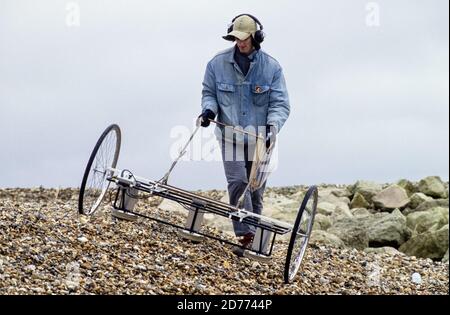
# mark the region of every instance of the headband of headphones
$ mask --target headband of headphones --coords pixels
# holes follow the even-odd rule
[[[234,23],[236,19],[242,16],[245,16],[246,15],[252,18],[259,26],[259,30],[263,30],[263,26],[259,20],[254,16],[250,14],[244,13],[245,14],[241,14],[233,18],[232,23]]]

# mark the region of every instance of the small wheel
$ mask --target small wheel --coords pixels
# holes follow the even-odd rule
[[[318,201],[318,191],[316,186],[311,186],[308,190],[301,204],[292,232],[286,258],[285,266],[284,279],[285,283],[288,283],[293,280],[299,269],[311,234]]]
[[[115,124],[112,124],[104,131],[98,140],[91,154],[85,170],[80,189],[79,200],[79,214],[92,215],[101,203],[105,195],[110,184],[107,178],[112,173],[107,169],[116,167],[121,145],[121,132],[119,126]]]

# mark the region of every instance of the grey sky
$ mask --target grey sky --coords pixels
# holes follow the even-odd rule
[[[123,145],[118,167],[131,169],[140,176],[158,180],[170,166],[169,150],[175,139],[170,139],[170,129],[176,125],[190,126],[200,110],[201,84],[206,63],[219,51],[232,45],[222,39],[231,18],[240,13],[250,13],[260,18],[267,36],[262,48],[276,58],[283,66],[291,101],[291,115],[280,135],[279,168],[268,181],[271,186],[322,183],[352,183],[359,179],[389,182],[402,178],[416,180],[429,175],[438,175],[448,181],[449,143],[449,91],[448,0],[392,0],[376,1],[380,10],[380,27],[367,27],[367,1],[356,0],[284,1],[135,1],[102,1],[96,0],[62,1],[0,0],[0,187],[35,186],[78,186],[90,152],[102,130],[115,121],[123,130]],[[174,171],[171,183],[188,189],[225,188],[225,179],[221,162],[182,162]],[[80,10],[80,27],[66,26],[67,3],[78,3]]]

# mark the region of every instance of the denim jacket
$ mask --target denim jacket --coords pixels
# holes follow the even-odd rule
[[[276,60],[262,50],[254,51],[249,57],[251,61],[248,73],[245,77],[234,59],[234,46],[217,54],[207,65],[203,83],[202,96],[202,111],[209,109],[215,113],[219,122],[235,127],[239,126],[246,130],[259,134],[260,132],[265,133],[266,125],[273,125],[279,132],[290,114],[289,98],[281,66]],[[224,136],[227,141],[233,140],[229,132],[224,132],[224,128],[218,125],[215,132],[218,139]],[[248,141],[239,133],[235,133],[235,142]]]

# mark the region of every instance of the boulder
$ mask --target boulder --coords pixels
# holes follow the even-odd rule
[[[340,207],[344,208],[348,208],[349,207],[350,199],[347,197],[337,197],[337,196],[333,194],[331,190],[327,190],[329,191],[319,191],[319,198],[320,202],[327,202]]]
[[[347,188],[344,188],[340,189],[335,189],[331,191],[331,195],[332,194],[337,197],[341,198],[342,197],[350,198],[352,195],[351,191]]]
[[[449,247],[449,225],[447,224],[437,231],[433,231],[427,232],[414,236],[402,245],[399,249],[402,252],[410,256],[414,256],[422,258],[428,258],[436,260],[440,260],[443,258]]]
[[[446,198],[448,197],[448,193],[441,178],[437,176],[430,176],[420,180],[419,185],[419,191],[425,194],[426,195],[436,198]]]
[[[295,222],[298,212],[301,203],[296,200],[288,198],[286,196],[279,194],[273,192],[264,197],[264,204],[263,215],[271,217],[287,222],[291,223]]]
[[[416,209],[419,205],[426,201],[431,201],[434,199],[431,197],[425,195],[425,194],[418,192],[420,193],[415,193],[411,195],[409,205],[408,203],[408,207],[412,209]]]
[[[313,230],[321,230],[325,231],[331,226],[331,222],[330,217],[319,213],[318,212],[315,216],[313,227]]]
[[[407,214],[414,212],[421,211],[426,211],[433,208],[438,207],[450,208],[449,207],[449,200],[447,199],[436,199],[432,200],[426,201],[422,203],[415,209],[411,209],[408,211],[404,213]]]
[[[447,249],[447,250],[443,258],[442,257],[442,262],[447,263],[449,262],[449,249]]]
[[[400,179],[396,184],[404,189],[405,189],[406,192],[409,198],[411,196],[415,193],[418,192],[418,186],[410,181],[405,179]]]
[[[161,203],[159,204],[158,209],[165,211],[169,211],[173,213],[181,214],[185,214],[188,212],[187,211],[183,206],[176,202],[168,199],[163,199]]]
[[[351,209],[346,208],[342,208],[338,206],[335,210],[331,215],[330,217],[332,224],[337,221],[343,218],[352,218],[353,216],[353,215],[350,210]]]
[[[405,255],[396,249],[395,248],[386,246],[386,247],[371,248],[371,247],[364,249],[364,252],[370,254],[381,254],[398,255]]]
[[[370,247],[379,247],[388,246],[397,248],[407,240],[410,236],[406,223],[407,221],[405,216],[396,208],[392,213],[388,214],[384,213],[378,213],[364,222],[367,228]]]
[[[361,224],[360,220],[353,218],[342,218],[334,223],[327,231],[327,232],[335,235],[344,242],[345,245],[360,250],[369,247],[369,238],[366,229],[363,224]]]
[[[317,213],[320,214],[327,215],[327,216],[332,214],[335,210],[336,209],[336,205],[333,204],[328,202],[319,202],[317,206]]]
[[[373,198],[373,203],[377,208],[391,210],[391,209],[404,208],[410,201],[406,192],[403,188],[397,185],[392,185],[377,193]]]
[[[426,211],[420,211],[409,214],[406,218],[407,220],[407,226],[416,234],[418,234],[426,232],[432,228],[436,230],[449,223],[449,208],[437,207]]]
[[[324,245],[332,247],[342,248],[346,247],[343,241],[339,239],[336,235],[320,230],[313,230],[311,235],[310,242],[310,243],[320,245]]]
[[[365,200],[370,204],[372,203],[372,197],[382,190],[382,186],[380,184],[370,181],[363,181],[359,180],[361,181],[357,181],[353,187],[353,193],[355,194],[359,192],[360,194],[364,196]]]
[[[351,210],[352,215],[356,217],[367,217],[372,215],[373,214],[366,209],[364,208],[355,208]]]
[[[354,196],[350,204],[350,207],[351,209],[356,208],[369,208],[370,206],[370,204],[369,204],[361,193],[357,192]]]

